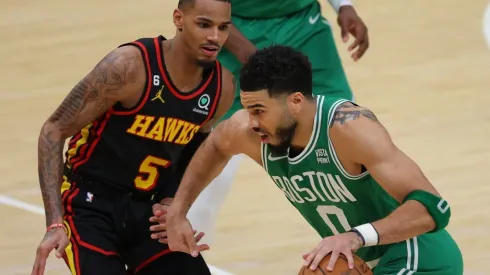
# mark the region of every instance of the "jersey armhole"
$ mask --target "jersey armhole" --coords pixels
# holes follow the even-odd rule
[[[216,93],[215,95],[215,99],[212,105],[211,104],[211,109],[209,113],[207,119],[200,125],[203,125],[209,121],[214,118],[219,105],[222,94],[223,87],[222,86],[223,81],[222,80],[223,77],[221,65],[218,61],[216,61],[217,87]]]
[[[135,41],[120,45],[119,47],[132,46],[137,48],[140,52],[142,56],[144,64],[145,75],[147,75],[144,86],[143,91],[137,103],[133,107],[129,108],[124,107],[119,101],[112,107],[113,114],[118,115],[131,115],[138,112],[142,108],[146,102],[149,96],[151,89],[151,69],[149,59],[148,51],[144,45],[140,41]]]
[[[328,143],[330,155],[334,164],[343,176],[351,180],[357,180],[362,178],[369,174],[369,171],[365,170],[365,171],[358,175],[352,175],[347,172],[340,161],[335,151],[334,146],[330,137],[330,126],[334,117],[335,112],[338,107],[342,104],[346,102],[352,103],[356,106],[359,106],[355,102],[345,99],[340,99],[335,102],[332,106],[328,113],[328,118],[326,126],[327,131]]]

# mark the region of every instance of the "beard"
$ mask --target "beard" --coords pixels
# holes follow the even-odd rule
[[[282,126],[277,128],[275,136],[279,139],[279,143],[277,144],[269,144],[270,151],[275,155],[282,155],[286,154],[288,149],[290,146],[297,126],[297,122],[293,121],[290,125],[286,126]]]
[[[198,66],[199,66],[204,69],[209,69],[214,67],[216,63],[216,61],[214,60],[201,60],[197,59],[197,62]]]

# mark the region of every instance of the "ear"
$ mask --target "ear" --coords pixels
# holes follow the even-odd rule
[[[299,113],[306,99],[303,94],[299,92],[297,92],[290,94],[288,97],[288,104],[290,108],[292,113],[297,114]]]
[[[183,23],[184,25],[183,19],[184,21],[184,16],[181,10],[177,9],[175,9],[173,13],[173,20],[174,24],[179,31],[182,31]]]

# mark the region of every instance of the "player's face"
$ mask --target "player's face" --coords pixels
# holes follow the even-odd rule
[[[296,120],[291,112],[290,107],[291,96],[287,96],[285,95],[278,98],[271,98],[265,89],[264,91],[250,92],[246,92],[242,91],[240,94],[242,104],[249,114],[249,125],[260,137],[262,142],[270,144],[272,148],[278,151],[283,151],[290,146],[297,124]]]
[[[174,20],[177,26],[182,29],[182,36],[188,52],[201,65],[205,67],[214,65],[214,63],[220,50],[227,38],[229,33],[228,28],[231,21],[231,7],[230,3],[216,0],[195,0],[194,5],[184,9],[183,11],[176,10],[174,14]]]

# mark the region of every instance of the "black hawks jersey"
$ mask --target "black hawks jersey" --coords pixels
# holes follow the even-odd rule
[[[132,109],[125,108],[121,105],[117,104],[98,119],[92,122],[71,138],[66,155],[66,165],[75,174],[127,190],[136,190],[148,191],[152,190],[157,186],[161,186],[173,171],[172,165],[178,160],[183,149],[192,139],[201,126],[212,118],[217,108],[221,92],[221,66],[217,60],[214,67],[205,70],[200,85],[191,92],[182,93],[173,84],[166,70],[162,47],[163,36],[152,38],[144,38],[120,46],[135,46],[140,50],[145,64],[147,77],[145,89],[138,104]]]

